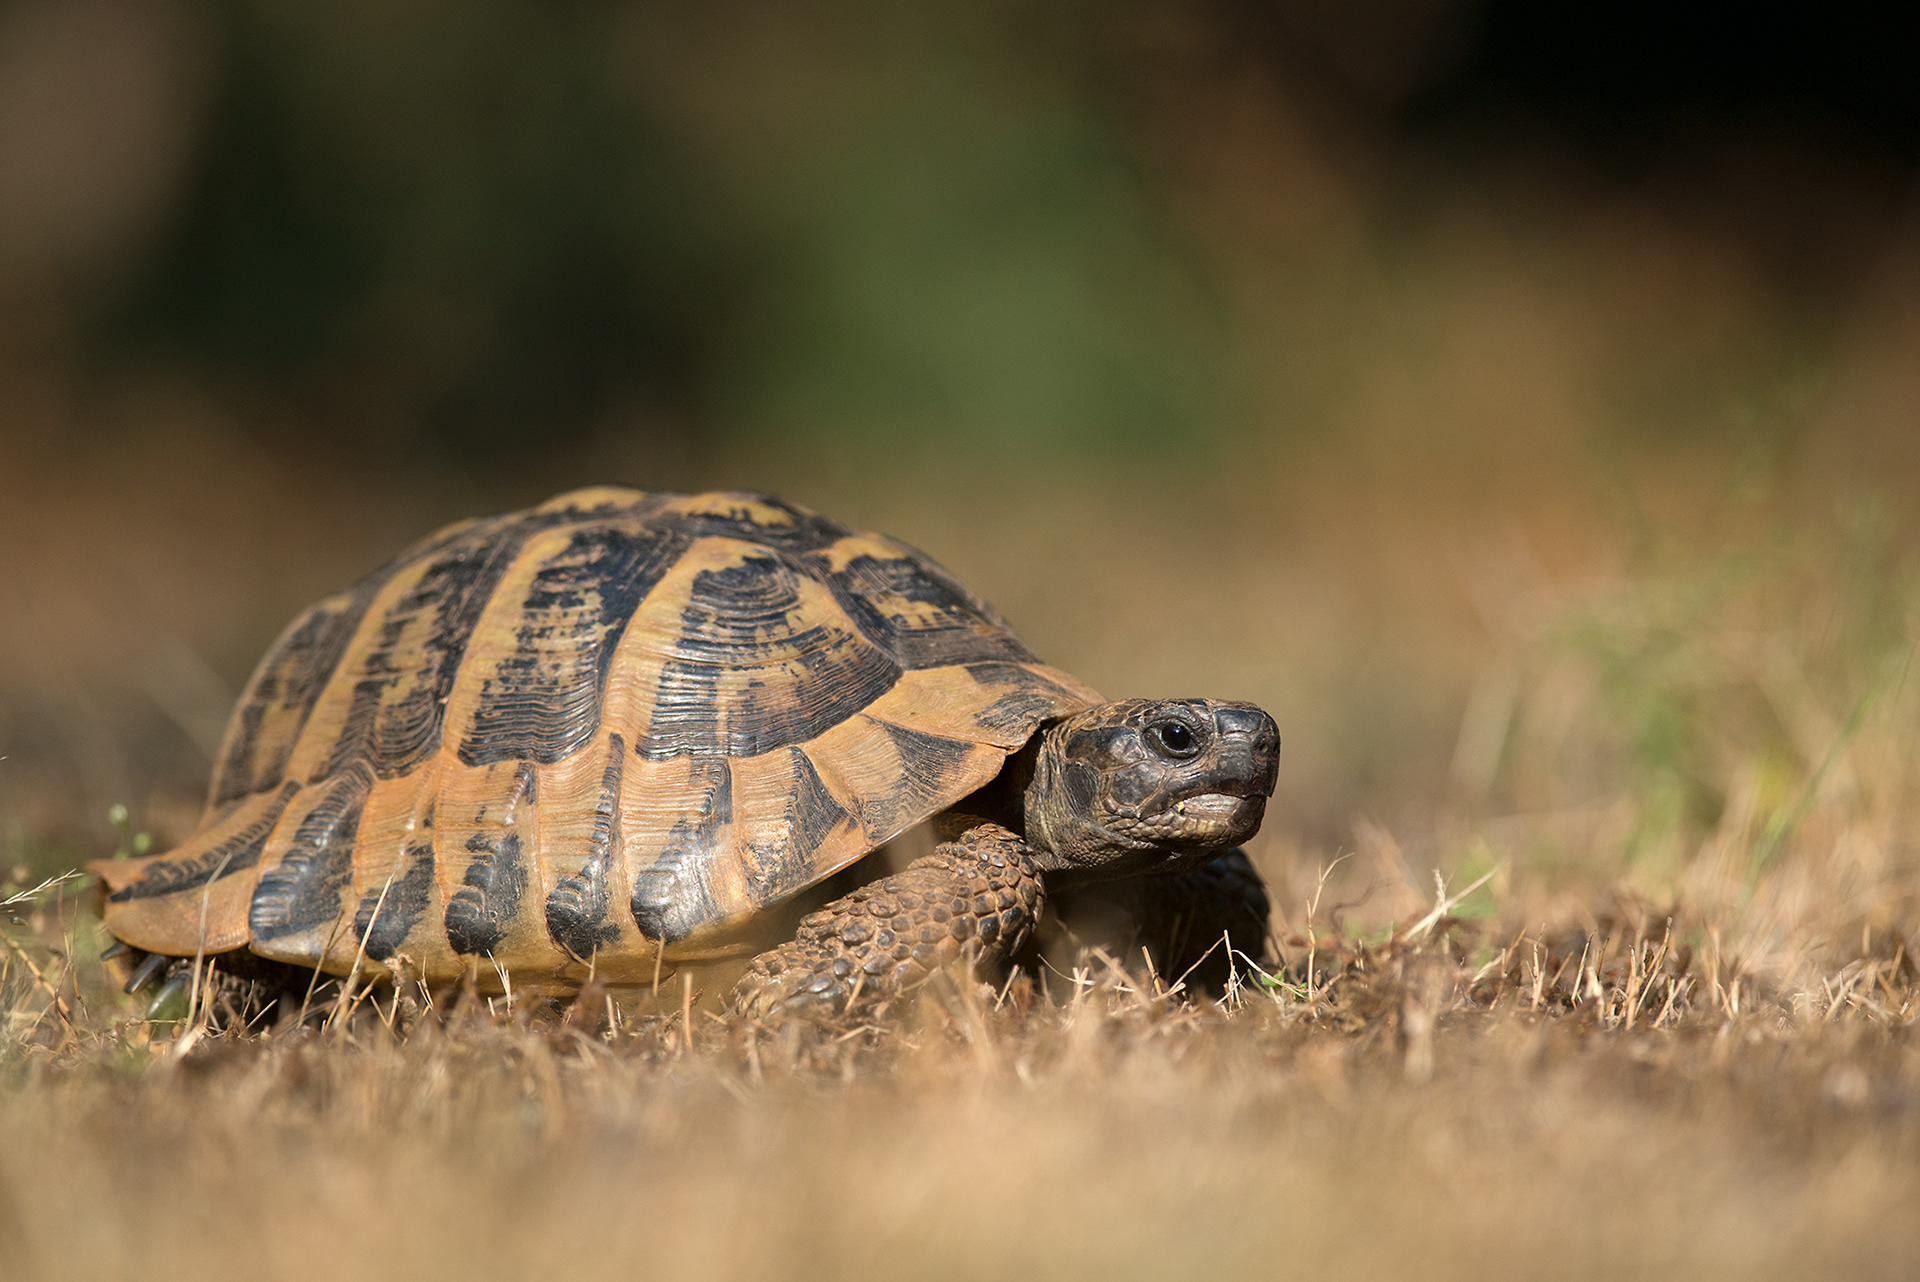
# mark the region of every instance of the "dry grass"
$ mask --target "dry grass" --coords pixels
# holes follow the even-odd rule
[[[678,1013],[609,1027],[472,1013],[395,1037],[372,1015],[333,1032],[203,1039],[184,1054],[145,1025],[101,1020],[65,1036],[12,1038],[0,1126],[10,1276],[310,1276],[321,1267],[379,1276],[867,1275],[885,1268],[926,1275],[1273,1273],[1324,1276],[1600,1276],[1628,1266],[1698,1276],[1903,1276],[1914,1249],[1917,1060],[1907,1032],[1914,971],[1902,948],[1849,960],[1811,990],[1778,988],[1752,965],[1673,947],[1665,922],[1618,919],[1535,947],[1523,939],[1476,966],[1468,931],[1318,949],[1314,978],[1242,989],[1218,1006],[1172,1000],[1106,975],[1065,1007],[993,1005],[954,993],[887,1030],[762,1031],[695,1014],[691,1050]]]
[[[1467,771],[1433,838],[1454,888],[1424,886],[1390,832],[1367,824],[1342,857],[1278,835],[1258,850],[1276,892],[1276,954],[1220,1002],[1192,1001],[1091,959],[1063,1004],[942,987],[887,1027],[764,1029],[664,1000],[554,1007],[468,1001],[417,1013],[376,994],[350,1018],[240,1035],[146,1023],[106,986],[84,901],[20,893],[0,975],[8,1021],[0,1052],[0,1232],[10,1277],[311,1276],[324,1269],[377,1277],[915,1275],[1600,1277],[1631,1270],[1686,1277],[1908,1276],[1920,1245],[1920,1067],[1915,854],[1907,834],[1920,693],[1904,676],[1909,620],[1902,573],[1839,574],[1851,561],[1802,558],[1636,576],[1562,603],[1527,627],[1506,656],[1497,730],[1463,728]]]

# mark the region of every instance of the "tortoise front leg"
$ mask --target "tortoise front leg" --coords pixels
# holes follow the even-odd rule
[[[983,822],[897,874],[864,886],[801,920],[795,939],[756,957],[732,991],[731,1002],[736,1010],[761,1017],[812,1007],[844,1012],[857,1001],[883,1000],[912,989],[944,965],[965,961],[977,975],[997,972],[1025,942],[1043,906],[1044,894],[1031,849],[1007,828]]]
[[[1130,967],[1140,963],[1143,948],[1156,973],[1169,984],[1184,978],[1189,988],[1223,992],[1233,966],[1246,959],[1262,962],[1267,948],[1270,908],[1263,882],[1242,849],[1234,848],[1187,872],[1168,876],[1143,876],[1085,886],[1057,894],[1052,905],[1065,937],[1045,940],[1049,954],[1062,969],[1071,969],[1073,949],[1098,946]]]

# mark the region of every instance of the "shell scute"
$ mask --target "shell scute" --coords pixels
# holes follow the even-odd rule
[[[405,871],[361,896],[353,914],[352,936],[367,959],[383,964],[403,953],[411,957],[408,947],[423,920],[427,919],[435,903],[435,852],[431,841],[422,841],[409,846],[403,865]]]
[[[621,937],[611,887],[613,865],[620,857],[619,797],[627,756],[624,739],[617,733],[610,735],[598,793],[591,811],[592,825],[583,842],[554,842],[549,858],[555,874],[554,885],[545,902],[545,917],[549,936],[562,951],[579,961],[588,962]],[[569,871],[567,855],[575,851],[580,852]]]
[[[630,771],[621,797],[632,872],[630,911],[639,932],[656,946],[677,943],[693,935],[702,925],[723,917],[722,903],[738,903],[745,899],[733,805],[733,763],[725,758],[678,758],[662,763],[642,763],[642,769]]]
[[[368,761],[382,780],[403,776],[439,750],[446,705],[477,623],[524,541],[525,530],[512,525],[452,546],[423,563],[418,573],[398,581],[399,591],[379,616],[377,630],[351,658],[353,681],[339,734],[333,742],[324,773],[335,774],[355,761]]]
[[[671,531],[650,529],[633,519],[610,520],[548,532],[502,585],[488,618],[475,631],[467,661],[471,707],[450,712],[450,724],[460,727],[458,756],[468,766],[525,758],[551,765],[583,748],[601,728],[603,701],[618,648],[636,609],[685,551],[686,541]]]
[[[1035,662],[1034,657],[995,614],[930,559],[891,539],[855,535],[808,559],[833,586],[837,598],[872,640],[884,647],[903,669],[920,669],[990,661]]]
[[[675,755],[752,757],[805,742],[873,702],[900,678],[900,666],[861,632],[822,583],[796,570],[788,559],[739,541],[714,539],[694,544],[682,565],[688,572],[684,596],[648,602],[634,626],[647,628],[663,661],[648,706],[647,725],[635,733],[636,752],[654,761]]]
[[[1003,754],[981,743],[928,733],[863,712],[824,732],[809,748],[809,754],[837,795],[848,798],[868,843],[877,847],[940,808],[945,798],[966,795],[999,773]]]
[[[277,786],[283,778],[296,740],[348,646],[374,594],[378,582],[364,582],[355,590],[330,597],[310,608],[282,633],[257,669],[235,709],[217,761],[209,799],[210,809]]]
[[[276,941],[333,929],[341,916],[341,893],[351,880],[353,852],[363,809],[374,783],[372,772],[364,763],[356,763],[301,798],[297,813],[290,812],[275,825],[249,905],[248,930],[255,941]]]
[[[138,946],[183,954],[230,950],[247,942],[247,909],[253,891],[258,863],[283,813],[301,788],[291,780],[228,806],[181,847],[173,851],[136,860],[100,860],[89,866],[107,883],[106,915],[114,934]]]

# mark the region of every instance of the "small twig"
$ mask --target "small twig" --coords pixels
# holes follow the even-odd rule
[[[394,879],[394,872],[390,872],[380,894],[376,900],[367,928],[358,942],[353,961],[333,1010],[327,1022],[329,1028],[339,1028],[356,1007],[357,1003],[350,1004],[354,989],[363,971],[366,949],[366,935],[371,933]]]
[[[686,1051],[689,1056],[693,1053],[694,1047],[691,1019],[692,985],[692,970],[683,971],[682,1029]]]
[[[1140,948],[1144,965],[1148,973],[1151,989],[1156,996],[1165,995],[1164,986],[1154,964],[1150,949],[1143,943]]]
[[[206,955],[206,939],[211,893],[214,883],[224,875],[227,866],[237,851],[230,850],[203,886],[195,953],[193,961],[193,978],[187,1015],[190,1029],[197,1031],[194,1037],[186,1039],[187,1048],[198,1039],[198,1032],[203,1032],[205,1026],[200,1019],[199,1005],[201,990],[201,967]],[[211,966],[209,965],[208,986],[211,990]],[[210,1003],[207,1017],[210,1022],[211,1012]]]
[[[325,961],[337,940],[346,920],[344,906],[336,915],[328,937],[315,962],[295,1026],[302,1027],[309,1012],[311,1001],[323,971]]]
[[[71,1023],[70,1009],[56,986],[46,979],[45,975],[22,947],[4,932],[0,932],[0,944],[4,944],[23,964],[39,986],[47,991],[53,1002],[55,1008],[65,1022]]]
[[[1327,882],[1333,871],[1339,864],[1352,856],[1352,852],[1346,852],[1338,855],[1320,870],[1313,898],[1305,903],[1308,952],[1306,971],[1306,991],[1309,1002],[1314,1000],[1314,970],[1317,947],[1317,935],[1314,928],[1314,919]]]
[[[1670,948],[1672,932],[1672,921],[1668,919],[1665,936],[1658,950],[1645,971],[1639,978],[1640,982],[1628,1005],[1625,1022],[1628,1029],[1632,1028],[1640,1008],[1653,984],[1654,978],[1665,959]],[[1636,946],[1636,958],[1639,951]]]
[[[1490,870],[1459,892],[1449,897],[1446,893],[1444,881],[1436,869],[1435,876],[1438,889],[1434,908],[1424,917],[1397,937],[1397,942],[1411,942],[1426,933],[1447,916],[1469,896],[1505,868],[1503,863]]]
[[[1178,992],[1184,989],[1187,978],[1216,950],[1224,945],[1228,950],[1230,967],[1232,950],[1228,933],[1223,931],[1221,938],[1217,940],[1178,977],[1169,992]]]

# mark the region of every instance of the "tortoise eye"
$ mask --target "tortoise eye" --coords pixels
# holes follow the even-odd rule
[[[1181,721],[1170,720],[1150,726],[1149,735],[1166,756],[1180,759],[1191,757],[1197,750],[1196,737],[1191,728]]]

